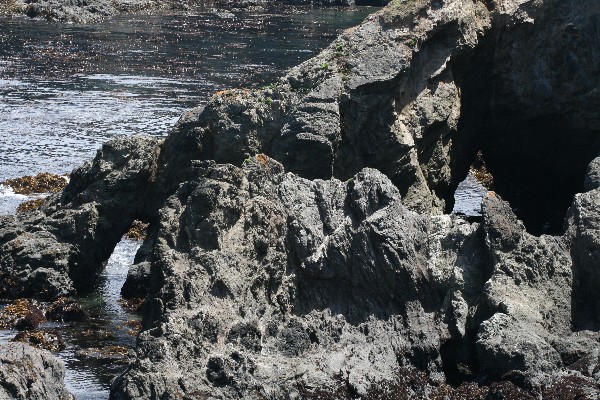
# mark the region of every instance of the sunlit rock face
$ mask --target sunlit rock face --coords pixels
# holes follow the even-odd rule
[[[0,265],[5,285],[15,284],[6,277],[19,276],[16,288],[37,293],[38,275],[50,271],[62,288],[82,288],[135,218],[150,222],[149,234],[128,277],[127,296],[146,295],[136,360],[112,383],[111,398],[381,398],[383,390],[401,398],[434,398],[450,393],[558,397],[576,383],[578,395],[598,398],[598,220],[597,157],[600,153],[595,117],[598,75],[594,34],[600,7],[596,1],[398,1],[368,18],[362,25],[346,31],[321,54],[295,68],[268,89],[219,91],[206,106],[188,111],[165,141],[134,138],[112,142],[72,175],[67,189],[36,214],[2,220]],[[485,195],[479,224],[443,213],[452,208],[453,193],[480,149],[498,189]],[[39,253],[45,257],[43,267],[33,262]],[[51,249],[62,249],[54,259],[49,256]],[[482,389],[467,381],[490,384]]]

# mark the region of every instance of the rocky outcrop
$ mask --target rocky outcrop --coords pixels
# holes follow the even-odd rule
[[[135,137],[114,141],[103,146],[96,158],[72,172],[70,183],[64,191],[49,198],[39,210],[15,216],[0,216],[0,297],[12,299],[26,297],[50,300],[84,291],[90,287],[118,242],[136,218],[145,218],[145,207],[152,205],[145,202],[145,194],[155,178],[155,168],[158,155],[158,140],[144,137]]]
[[[113,398],[144,398],[152,394],[209,395],[225,398],[285,397],[309,388],[325,387],[334,392],[339,384],[335,377],[342,371],[350,372],[348,383],[363,395],[375,381],[390,377],[403,363],[423,365],[440,362],[437,350],[443,337],[448,335],[443,325],[437,326],[437,314],[442,298],[430,295],[444,289],[428,278],[427,267],[426,228],[428,219],[406,209],[401,203],[398,191],[385,176],[375,170],[364,170],[350,181],[310,181],[291,174],[273,175],[260,164],[251,162],[243,169],[211,162],[194,164],[195,178],[182,185],[161,210],[160,226],[152,240],[155,244],[150,261],[152,281],[146,307],[145,330],[139,338],[137,367],[114,383]],[[370,340],[371,346],[358,348],[353,345]],[[371,361],[375,356],[381,361],[375,367]]]
[[[446,1],[400,1],[369,17],[361,26],[346,31],[320,55],[295,68],[267,89],[219,91],[206,106],[187,112],[164,141],[135,137],[106,144],[94,159],[74,172],[65,190],[32,213],[0,219],[0,286],[3,296],[55,297],[88,287],[117,242],[135,219],[150,223],[148,233],[122,292],[128,297],[146,296],[136,358],[112,384],[111,398],[381,398],[384,394],[401,398],[428,398],[488,396],[494,398],[563,397],[569,394],[599,398],[598,353],[599,234],[598,141],[596,117],[598,72],[594,38],[600,6],[596,1],[520,0],[488,1],[450,0]],[[452,207],[452,193],[480,150],[499,192],[486,194],[480,224],[443,213]]]
[[[454,192],[480,149],[495,179],[496,190],[513,205],[531,233],[558,233],[573,195],[583,190],[581,178],[600,147],[592,104],[597,104],[595,87],[599,80],[593,37],[600,6],[595,2],[568,3],[554,0],[493,2],[455,0],[443,2],[413,1],[394,4],[367,19],[361,26],[348,30],[318,56],[291,70],[287,75],[265,91],[227,91],[217,94],[209,105],[185,115],[171,141],[186,144],[187,155],[240,164],[246,154],[267,153],[284,164],[287,170],[311,179],[336,177],[345,180],[367,166],[384,172],[399,189],[407,206],[416,211],[438,213],[452,210]],[[167,146],[168,159],[179,159]]]
[[[74,398],[64,386],[64,365],[47,351],[43,350],[38,350],[20,343],[11,343],[0,346],[0,399],[37,400],[69,400]]]

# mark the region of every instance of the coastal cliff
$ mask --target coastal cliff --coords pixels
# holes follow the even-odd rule
[[[316,57],[296,67],[270,86],[256,90],[234,89],[216,93],[207,105],[187,112],[164,140],[131,136],[106,143],[94,159],[74,170],[64,191],[49,198],[39,209],[19,216],[0,217],[0,294],[5,298],[53,299],[87,290],[124,233],[136,219],[150,223],[148,236],[137,254],[122,293],[128,297],[146,297],[135,359],[112,384],[111,398],[275,399],[420,398],[597,398],[600,394],[599,335],[600,319],[600,142],[598,105],[600,101],[600,4],[592,0],[493,0],[397,1],[345,32]],[[479,153],[488,165],[496,190],[485,195],[480,222],[452,214],[453,194]]]

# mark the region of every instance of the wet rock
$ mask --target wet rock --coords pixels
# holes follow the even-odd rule
[[[33,400],[69,400],[73,398],[64,386],[64,364],[45,350],[39,350],[20,343],[8,343],[0,346],[0,398],[6,399]]]
[[[66,297],[61,297],[48,306],[46,312],[46,318],[53,321],[66,322],[79,322],[89,319],[89,315],[81,306],[77,301]]]
[[[146,262],[140,262],[130,267],[128,271],[127,278],[121,289],[121,294],[124,299],[131,299],[142,298],[147,295],[150,277],[150,263]]]
[[[66,345],[59,333],[55,331],[37,330],[35,331],[27,331],[18,333],[11,341],[24,343],[37,348],[47,350],[53,352],[57,352],[66,348]]]
[[[79,350],[75,353],[78,357],[95,359],[108,361],[109,360],[114,363],[125,363],[127,362],[130,349],[126,347],[120,346],[107,346],[100,348],[90,348]]]
[[[0,326],[5,329],[29,330],[36,329],[41,323],[45,321],[44,314],[37,302],[24,299],[18,299],[13,303],[8,305],[0,310]]]

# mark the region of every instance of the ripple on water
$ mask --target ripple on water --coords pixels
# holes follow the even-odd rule
[[[473,175],[469,173],[463,182],[461,182],[455,192],[454,199],[455,197],[455,204],[452,213],[455,214],[463,214],[467,216],[481,216],[481,207],[483,196],[487,193],[487,189],[481,185]]]
[[[15,214],[18,206],[24,201],[28,200],[28,197],[20,194],[15,194],[13,190],[9,187],[4,186],[0,184],[0,215],[8,215]]]
[[[79,299],[82,305],[90,314],[93,318],[88,322],[79,324],[65,328],[65,337],[71,345],[64,352],[59,353],[67,366],[65,381],[66,386],[77,399],[95,399],[108,398],[108,392],[111,379],[124,369],[124,365],[115,365],[110,361],[84,360],[75,353],[78,349],[107,346],[124,346],[128,348],[135,348],[135,337],[128,333],[125,323],[141,317],[137,313],[124,309],[119,301],[121,298],[120,291],[126,279],[129,268],[132,264],[136,253],[142,243],[124,238],[116,247],[98,281],[98,289],[92,294]],[[103,332],[111,335],[103,339],[99,339],[97,335],[91,336],[81,333],[91,329],[96,334]]]

